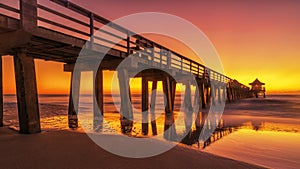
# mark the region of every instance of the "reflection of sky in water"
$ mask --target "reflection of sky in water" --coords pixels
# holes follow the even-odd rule
[[[298,133],[285,132],[271,131],[265,131],[261,130],[257,131],[250,129],[240,129],[225,137],[203,150],[203,151],[230,158],[271,168],[276,168],[280,169],[285,168],[299,168],[300,164],[300,134]]]

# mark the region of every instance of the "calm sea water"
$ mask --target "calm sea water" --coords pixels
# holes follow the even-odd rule
[[[266,99],[262,98],[257,98],[246,99],[227,104],[222,117],[222,124],[226,127],[238,127],[236,131],[212,143],[202,151],[243,161],[273,168],[300,168],[300,94],[284,94],[279,95],[268,95]],[[68,129],[67,114],[69,95],[39,95],[42,130],[57,130]],[[105,120],[104,125],[106,132],[120,132],[120,124],[119,117],[120,99],[118,94],[104,94],[104,116]],[[18,129],[18,121],[16,99],[15,95],[4,95],[4,123],[14,129]],[[91,95],[80,95],[79,118],[80,125],[89,128],[86,130],[92,129],[92,113],[93,107]],[[141,94],[132,94],[132,101],[134,109],[135,122],[134,124],[133,135],[141,135]],[[155,115],[157,119],[158,132],[162,134],[164,125],[164,99],[162,93],[158,93],[156,101]],[[180,95],[176,95],[175,100],[176,130],[179,133],[184,131],[184,124],[183,115],[180,111],[181,101]],[[151,128],[149,134],[151,137]]]

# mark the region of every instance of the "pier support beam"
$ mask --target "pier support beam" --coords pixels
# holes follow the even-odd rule
[[[119,70],[118,71],[118,75],[120,92],[121,100],[121,111],[120,109],[121,117],[120,115],[121,127],[122,133],[129,133],[132,131],[133,121],[133,113],[131,101],[131,96],[129,82],[129,78],[128,71],[125,69],[121,69]]]
[[[171,76],[166,76],[163,82],[163,89],[165,96],[165,106],[166,104],[165,111],[165,117],[164,134],[164,138],[168,140],[175,140],[177,136],[176,132],[174,116],[173,111],[173,107],[174,103],[172,103],[173,97],[175,97],[171,94],[175,94],[171,91],[175,91],[172,88],[172,81],[170,77]]]
[[[222,98],[224,103],[226,103],[226,93],[227,91],[226,84],[223,84],[222,87]]]
[[[157,135],[157,129],[156,122],[155,109],[156,99],[157,85],[157,81],[153,81],[152,84],[151,99],[150,107],[151,121],[152,133],[153,135]]]
[[[191,95],[191,87],[189,82],[187,82],[185,86],[186,86],[185,90],[184,103],[184,107],[185,111],[184,109],[185,114],[184,118],[186,133],[190,132],[192,124],[192,117],[193,111]]]
[[[217,86],[218,96],[218,103],[220,104],[222,102],[221,91],[221,86],[219,85]]]
[[[199,93],[201,100],[201,104],[203,109],[206,108],[205,95],[204,91],[205,93],[204,83],[203,82],[200,82],[199,87]]]
[[[3,76],[2,69],[2,57],[0,54],[0,127],[4,126],[3,125],[3,78],[2,74]]]
[[[98,69],[98,70],[94,75],[95,78],[94,83],[94,98],[95,96],[94,105],[94,111],[93,116],[94,114],[93,123],[93,130],[99,132],[103,130],[103,118],[104,112],[103,99],[103,71],[102,69]]]
[[[22,50],[19,50],[14,57],[15,76],[16,80],[17,101],[18,103],[18,111],[19,119],[20,133],[27,133],[25,134],[37,133],[41,131],[40,124],[40,118],[38,102],[37,86],[36,81],[36,77],[34,59],[31,57],[26,56],[26,51]]]
[[[206,96],[205,101],[206,99],[206,107],[209,106],[210,106],[211,100],[210,102],[211,96],[211,84],[210,84],[206,86],[205,85],[205,90]]]
[[[216,86],[213,82],[211,85],[211,92],[210,90],[211,94],[211,101],[212,105],[216,105]]]
[[[77,115],[79,104],[80,85],[81,73],[77,71],[71,73],[71,78],[70,91],[69,100],[68,117],[68,122],[69,128],[73,128],[74,129],[78,127],[78,119]]]
[[[142,131],[143,135],[147,135],[148,133],[148,107],[149,109],[148,102],[149,102],[148,99],[149,92],[148,91],[148,81],[146,77],[144,75],[142,78]]]

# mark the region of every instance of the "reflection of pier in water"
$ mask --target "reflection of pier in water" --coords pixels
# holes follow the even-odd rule
[[[15,74],[16,82],[20,133],[36,133],[41,131],[37,89],[34,59],[41,59],[64,63],[64,71],[71,72],[72,76],[68,115],[69,128],[78,128],[77,112],[78,108],[81,73],[85,71],[93,71],[94,77],[93,90],[96,98],[93,102],[93,128],[98,131],[102,131],[103,123],[103,70],[118,71],[121,104],[120,109],[120,120],[122,132],[127,134],[131,132],[133,127],[133,108],[131,102],[131,95],[129,82],[130,78],[142,78],[142,133],[148,136],[150,122],[153,135],[158,134],[155,113],[156,90],[158,82],[162,82],[165,106],[164,121],[164,138],[171,140],[177,140],[179,135],[176,131],[174,112],[174,103],[177,83],[186,87],[182,96],[185,128],[186,140],[201,132],[211,133],[219,122],[212,119],[220,119],[220,113],[208,113],[212,107],[217,107],[227,102],[249,97],[249,88],[241,83],[211,69],[150,40],[116,24],[109,24],[106,30],[101,30],[102,37],[95,36],[89,39],[100,27],[109,23],[110,21],[77,5],[65,0],[51,0],[46,2],[52,4],[48,6],[39,3],[35,0],[22,0],[13,2],[21,2],[15,7],[0,3],[1,14],[0,19],[0,33],[1,39],[6,39],[7,43],[0,43],[0,55],[12,55],[14,59]],[[90,68],[90,63],[81,62],[79,71],[74,71],[74,66],[81,50],[86,42],[90,44],[87,53],[90,59],[103,55],[107,49],[108,51],[103,58],[102,63],[95,70]],[[119,64],[130,57],[128,64],[129,70],[124,68],[118,69]],[[111,49],[107,47],[112,44],[111,38],[117,38],[120,42]],[[220,128],[215,131],[221,137],[229,132]],[[152,83],[151,98],[149,99],[148,81]],[[0,114],[0,122],[2,126],[3,108],[1,107]],[[3,102],[2,85],[0,96],[1,106]],[[196,134],[191,129],[195,121]],[[50,17],[44,13],[49,13],[56,17]],[[195,88],[194,95],[191,88]],[[196,119],[191,118],[196,114]],[[218,112],[223,110],[212,110]],[[66,12],[57,12],[61,10]],[[66,26],[69,24],[74,26]],[[2,76],[0,79],[2,84]]]

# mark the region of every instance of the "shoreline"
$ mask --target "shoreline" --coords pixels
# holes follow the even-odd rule
[[[0,154],[1,163],[1,167],[6,168],[57,168],[122,168],[126,169],[141,168],[172,168],[176,169],[189,168],[264,168],[262,167],[218,156],[195,150],[193,148],[179,145],[164,153],[153,157],[138,159],[121,157],[110,153],[97,146],[87,135],[82,133],[63,130],[61,131],[51,131],[30,135],[25,135],[19,134],[6,126],[1,128],[0,129],[0,148],[4,153]]]

